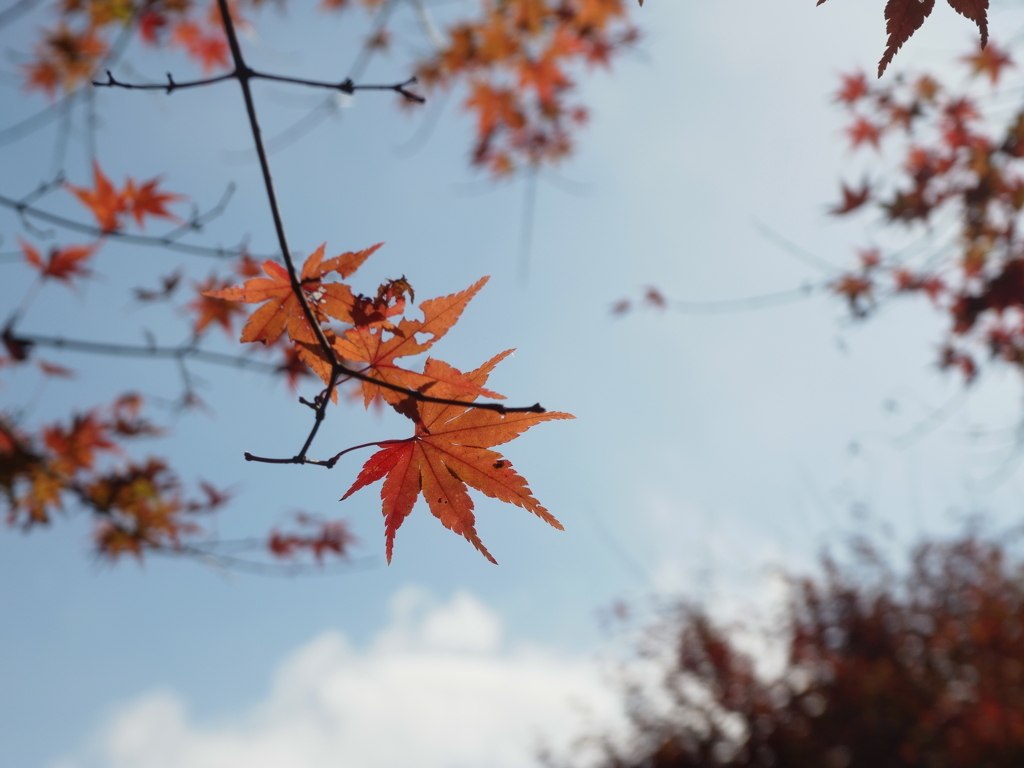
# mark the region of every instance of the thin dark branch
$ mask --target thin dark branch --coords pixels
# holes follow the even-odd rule
[[[412,77],[401,83],[382,85],[356,85],[350,77],[340,82],[322,81],[271,74],[249,69],[247,79],[260,79],[339,91],[350,95],[359,90],[386,90],[398,93],[408,100],[418,103],[425,103],[425,98],[408,90],[408,86],[417,83],[417,77]],[[93,81],[95,87],[115,87],[130,90],[162,90],[169,94],[176,90],[210,85],[240,78],[235,72],[214,77],[190,81],[180,82],[175,81],[171,73],[167,73],[167,82],[163,84],[141,84],[127,83],[116,79],[110,70],[106,70],[107,81]]]
[[[415,438],[399,439],[370,442],[351,447],[343,450],[328,460],[313,460],[300,455],[290,458],[277,458],[261,457],[245,451],[244,457],[248,461],[275,464],[306,464],[324,467],[328,469],[333,468],[342,456],[353,451],[370,447],[409,442]]]
[[[162,90],[169,94],[176,90],[205,86],[234,79],[236,79],[236,74],[230,73],[214,77],[190,81],[180,82],[175,81],[171,73],[166,74],[167,82],[163,84],[136,84],[119,81],[113,76],[112,71],[106,69],[107,81],[93,81],[92,85],[96,87],[115,87],[130,90]]]
[[[333,95],[326,98],[304,116],[264,142],[266,151],[273,154],[290,146],[318,126],[324,119],[337,111],[336,97]],[[367,36],[347,74],[347,79],[357,80],[361,78],[377,50],[370,42],[385,28],[396,5],[396,0],[384,0],[377,13],[371,33]],[[235,152],[230,154],[244,155],[248,156],[250,149],[243,152]]]
[[[271,373],[279,372],[279,365],[241,356],[235,356],[209,351],[193,346],[166,347],[147,345],[135,345],[74,339],[68,339],[63,337],[28,334],[18,334],[13,338],[17,342],[43,347],[110,356],[123,357],[164,359],[191,359],[212,364]]]
[[[217,0],[223,26],[229,45],[234,65],[234,76],[241,88],[252,135],[259,160],[265,188],[278,242],[291,283],[292,290],[299,302],[303,314],[309,326],[313,329],[319,345],[326,358],[332,361],[332,374],[330,382],[316,410],[314,424],[300,455],[303,456],[315,437],[325,416],[327,405],[334,390],[336,378],[333,371],[338,365],[331,345],[315,316],[300,282],[296,268],[290,252],[274,186],[250,85],[251,72],[244,59],[226,0]]]
[[[315,315],[299,279],[298,273],[289,249],[266,151],[251,89],[250,82],[254,74],[245,62],[226,0],[217,0],[222,22],[229,45],[234,66],[234,76],[241,88],[255,148],[259,161],[276,234],[292,288],[306,321],[315,334],[318,344],[326,359],[331,361],[331,376],[327,387],[317,398],[313,425],[300,451],[295,458],[303,461],[323,422],[339,377],[344,376],[372,383],[404,394],[417,401],[486,409],[501,413],[518,412],[545,412],[539,403],[527,408],[512,408],[496,403],[467,403],[463,401],[432,397],[417,391],[378,380],[366,374],[351,370],[337,360],[333,348]]]
[[[174,229],[170,235],[160,236],[151,236],[128,233],[120,230],[105,231],[101,228],[51,213],[32,206],[20,201],[0,195],[0,206],[16,211],[22,216],[34,218],[68,230],[79,232],[98,238],[108,238],[132,244],[157,247],[188,254],[217,258],[235,258],[247,252],[246,248],[239,246],[231,248],[210,247],[178,242],[175,238],[179,236],[182,228]],[[276,256],[253,256],[258,259],[276,259]]]
[[[356,85],[350,77],[340,82],[321,81],[281,76],[253,71],[250,75],[254,78],[302,85],[333,90],[352,95],[355,91],[366,90],[387,90],[397,92],[408,100],[418,103],[425,103],[426,99],[419,95],[408,91],[407,87],[416,83],[418,78],[412,77],[401,83],[385,85]]]

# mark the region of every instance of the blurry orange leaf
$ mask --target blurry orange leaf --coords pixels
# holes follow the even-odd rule
[[[187,305],[187,309],[195,315],[193,333],[198,336],[212,323],[219,325],[230,337],[232,333],[234,316],[244,314],[244,310],[237,302],[228,300],[211,295],[230,286],[230,281],[223,281],[212,275],[203,284],[192,283],[197,296]]]
[[[182,195],[173,193],[163,192],[157,189],[158,179],[152,179],[138,186],[129,178],[122,195],[126,209],[135,219],[137,224],[141,229],[144,225],[144,219],[146,215],[171,219],[177,221],[182,220],[170,212],[166,208],[167,203],[185,199]]]
[[[184,48],[190,57],[197,61],[202,67],[205,74],[220,68],[226,68],[229,63],[229,51],[227,42],[222,31],[218,28],[212,27],[208,30],[204,30],[196,21],[185,21],[177,24],[171,36],[171,40],[176,44]]]
[[[66,188],[91,210],[103,232],[113,232],[122,228],[122,218],[131,215],[141,229],[144,224],[144,217],[148,215],[180,221],[178,217],[167,210],[166,205],[171,202],[186,199],[181,195],[158,190],[159,179],[151,179],[140,184],[129,178],[120,192],[101,169],[98,163],[93,161],[94,184],[92,189],[66,184]]]
[[[112,232],[120,228],[120,218],[127,210],[124,198],[116,189],[101,169],[98,163],[94,160],[93,165],[94,184],[92,189],[66,184],[66,188],[70,191],[85,205],[90,209],[104,232]]]
[[[43,431],[44,442],[57,456],[55,463],[64,473],[70,474],[79,469],[89,469],[94,465],[96,452],[114,450],[116,445],[110,441],[107,425],[93,412],[75,416],[69,429],[58,424],[47,427]]]
[[[43,90],[51,99],[59,88],[70,91],[87,81],[92,75],[107,50],[107,46],[93,28],[77,34],[62,21],[58,28],[46,32],[42,41],[35,48],[36,60],[21,68],[26,76],[26,90]]]
[[[52,248],[45,262],[37,249],[26,241],[20,240],[21,247],[27,263],[39,271],[40,275],[44,278],[52,278],[70,284],[73,277],[86,277],[91,274],[84,264],[93,254],[98,246],[97,244],[68,246],[64,248]]]

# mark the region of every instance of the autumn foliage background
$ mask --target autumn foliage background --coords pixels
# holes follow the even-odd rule
[[[88,559],[89,530],[81,519],[59,519],[51,530],[2,538],[4,634],[4,740],[37,765],[81,749],[82,740],[106,720],[90,711],[169,685],[189,701],[196,722],[235,711],[264,696],[266,670],[285,652],[329,627],[340,628],[362,649],[386,622],[386,604],[404,586],[415,584],[446,598],[467,584],[511,626],[511,640],[487,652],[500,662],[524,639],[572,656],[596,642],[592,608],[617,595],[683,588],[705,595],[752,595],[764,560],[809,566],[816,544],[842,527],[854,502],[907,539],[979,506],[1011,518],[1014,481],[990,482],[1011,452],[1017,379],[996,373],[964,396],[962,379],[936,375],[932,341],[942,335],[926,305],[897,305],[864,327],[847,324],[840,301],[804,301],[757,316],[742,312],[609,317],[611,303],[652,283],[676,299],[732,299],[826,283],[836,275],[797,260],[757,228],[759,222],[842,270],[864,238],[864,225],[835,223],[825,212],[837,200],[837,180],[860,178],[843,132],[845,117],[829,103],[839,72],[875,59],[883,46],[880,14],[832,2],[820,8],[645,8],[647,41],[611,75],[588,79],[582,99],[592,113],[574,160],[540,176],[525,284],[520,249],[523,182],[496,185],[466,169],[474,155],[496,164],[454,95],[410,120],[395,110],[390,94],[361,94],[334,119],[272,157],[290,232],[305,254],[327,241],[334,254],[388,241],[373,260],[388,278],[408,277],[421,298],[451,294],[490,274],[493,279],[445,342],[463,371],[510,347],[496,390],[574,413],[579,420],[521,440],[515,464],[569,531],[560,535],[496,505],[480,508],[481,525],[503,564],[498,570],[419,511],[402,529],[402,556],[387,571],[362,560],[336,580],[268,582],[152,558],[143,569],[101,567]],[[242,462],[242,453],[265,444],[289,453],[306,432],[308,411],[278,382],[250,373],[195,369],[210,384],[195,391],[209,407],[177,415],[170,406],[182,393],[180,376],[168,362],[131,363],[68,356],[76,380],[14,377],[2,394],[46,419],[108,399],[112,385],[141,391],[173,429],[165,442],[185,476],[232,483],[235,499],[212,526],[227,541],[289,524],[295,510],[350,518],[365,553],[380,552],[380,503],[339,499],[357,474],[358,460],[328,472],[313,467],[260,467]],[[244,231],[261,253],[273,242],[237,96],[222,89],[166,94],[99,93],[97,142],[115,184],[161,176],[164,189],[193,193],[203,209],[216,203],[229,179],[239,188],[225,215],[205,226],[204,240],[233,245]],[[173,270],[178,258],[109,244],[107,277],[69,294],[50,287],[32,311],[37,332],[108,338],[112,328],[138,344],[140,325],[161,339],[181,334],[182,318],[173,307],[139,307],[130,292]],[[284,20],[267,11],[257,39],[244,41],[266,69],[295,68],[312,77],[347,69],[366,27],[327,24],[314,10],[293,8]],[[962,18],[937,12],[895,62],[944,68],[977,34]],[[4,193],[23,195],[52,173],[52,127],[3,148]],[[342,448],[387,437],[388,424],[343,407],[333,414],[322,438]],[[272,85],[259,94],[271,134],[290,125],[320,100]],[[88,133],[72,131],[67,176],[78,187],[89,185]],[[139,52],[128,57],[147,76],[185,71],[181,59]],[[406,75],[399,49],[366,72],[374,82],[400,82]],[[26,100],[12,78],[3,103],[25,117],[45,102]],[[12,216],[3,270],[23,269]],[[952,420],[924,441],[935,409],[951,401]],[[5,307],[19,302],[25,285],[3,280]],[[423,39],[409,14],[395,26],[405,39]],[[54,719],[68,724],[61,743],[43,737]],[[371,295],[380,281],[356,285]]]

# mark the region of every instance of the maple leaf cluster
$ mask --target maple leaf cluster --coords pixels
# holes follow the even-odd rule
[[[133,219],[139,230],[144,229],[147,216],[181,222],[181,219],[167,209],[168,204],[184,200],[184,196],[159,190],[159,179],[153,179],[140,183],[129,177],[119,191],[102,170],[98,162],[93,162],[93,187],[79,187],[66,182],[63,187],[88,209],[96,221],[95,232],[98,238],[90,243],[51,247],[45,257],[35,245],[20,237],[19,241],[25,263],[36,272],[41,280],[55,280],[73,288],[75,281],[90,277],[92,273],[88,265],[103,245],[106,236],[123,230],[126,219]],[[27,347],[19,344],[8,328],[4,331],[3,340],[12,361],[21,362],[27,359]],[[166,290],[169,295],[173,285]]]
[[[149,216],[181,221],[165,207],[170,203],[184,200],[183,195],[159,191],[159,179],[152,179],[140,184],[128,177],[121,191],[117,189],[103,172],[98,162],[93,161],[93,188],[88,188],[65,184],[66,188],[93,214],[101,230],[105,234],[123,229],[125,219],[130,216],[140,229],[144,229],[145,218]]]
[[[573,129],[587,120],[586,109],[567,100],[575,85],[571,72],[580,64],[608,66],[612,57],[637,41],[637,30],[628,22],[624,0],[484,0],[479,19],[462,22],[449,29],[447,45],[417,67],[418,78],[429,88],[449,88],[463,82],[469,93],[463,105],[476,116],[476,135],[471,161],[496,176],[504,176],[521,167],[534,167],[563,159],[573,148]]]
[[[162,459],[150,458],[140,462],[124,458],[123,441],[159,434],[160,430],[141,416],[142,399],[137,395],[130,394],[119,397],[110,408],[74,415],[67,424],[55,423],[41,428],[36,436],[27,434],[5,418],[0,418],[0,487],[8,506],[7,523],[27,528],[47,524],[71,500],[93,513],[95,542],[99,553],[112,559],[128,553],[140,557],[145,550],[180,550],[184,538],[197,536],[202,531],[194,520],[196,515],[216,509],[227,501],[227,495],[206,483],[200,483],[201,497],[194,499],[185,498],[181,482]]]
[[[767,768],[939,767],[1018,766],[1024,753],[1024,569],[1008,545],[969,535],[950,542],[926,542],[915,549],[909,568],[892,569],[870,543],[860,542],[858,558],[847,566],[826,558],[821,576],[790,581],[789,607],[776,631],[755,634],[758,640],[785,653],[782,670],[768,677],[734,630],[713,619],[703,607],[691,603],[675,606],[642,637],[641,660],[653,666],[627,678],[626,699],[628,723],[624,734],[597,733],[585,743],[597,749],[599,759],[584,764],[598,768]]]
[[[269,259],[262,264],[263,277],[254,277],[241,285],[204,293],[213,300],[261,305],[248,316],[240,341],[270,345],[288,342],[298,359],[308,365],[327,387],[318,399],[336,396],[340,384],[356,381],[365,407],[381,401],[414,423],[413,437],[371,443],[381,449],[370,457],[343,499],[381,479],[387,560],[392,558],[395,534],[422,494],[431,512],[447,528],[469,540],[489,561],[496,562],[477,534],[469,486],[490,497],[522,507],[560,530],[562,525],[534,498],[525,479],[512,469],[511,462],[490,448],[510,441],[540,422],[573,417],[559,412],[503,412],[471,406],[480,397],[505,399],[484,386],[493,368],[512,351],[503,352],[470,373],[464,373],[442,361],[428,356],[419,371],[401,359],[424,354],[454,326],[487,277],[459,293],[420,302],[422,320],[404,316],[415,292],[404,277],[381,284],[375,296],[358,295],[346,282],[380,245],[326,259],[324,245],[310,255],[294,279],[288,269]],[[289,554],[300,545],[301,539],[274,539],[279,554]]]
[[[214,271],[203,280],[191,280],[192,295],[178,308],[191,319],[191,339],[180,347],[159,349],[163,357],[203,356],[247,368],[252,356],[228,356],[197,347],[212,327],[233,335],[242,320],[241,341],[277,358],[260,366],[286,378],[293,391],[302,377],[320,377],[325,389],[311,405],[320,423],[324,409],[343,385],[367,407],[390,407],[414,423],[412,437],[381,442],[346,495],[381,479],[388,560],[397,530],[421,494],[436,517],[494,561],[477,534],[469,487],[526,509],[559,528],[508,461],[494,450],[537,423],[570,415],[476,403],[479,398],[504,399],[484,385],[503,353],[467,374],[433,357],[411,365],[450,330],[487,278],[458,293],[421,302],[412,318],[414,291],[404,277],[383,283],[373,296],[358,295],[346,281],[379,246],[327,259],[321,246],[298,272],[271,259],[259,264],[239,247],[230,277]],[[585,122],[585,109],[569,102],[579,64],[605,66],[637,38],[620,0],[482,0],[481,18],[456,24],[434,54],[414,67],[429,88],[467,87],[466,107],[478,117],[473,162],[498,176],[564,158],[572,149],[574,129]],[[103,421],[97,410],[72,420],[68,441],[86,446],[79,465],[70,460],[76,449],[55,444],[58,427],[41,427],[35,433],[3,411],[4,486],[12,524],[44,524],[72,497],[96,515],[99,549],[112,557],[152,549],[180,549],[182,537],[198,535],[199,529],[183,516],[219,505],[223,499],[211,490],[206,504],[184,500],[179,480],[162,458],[101,468],[94,457],[123,458],[117,422]],[[92,242],[51,246],[46,254],[30,240],[19,240],[25,264],[39,276],[23,303],[4,321],[0,367],[35,362],[46,376],[73,376],[73,371],[35,357],[36,345],[62,346],[64,339],[24,336],[17,328],[37,289],[49,282],[73,287],[92,276],[96,256],[106,241],[113,238],[186,249],[177,240],[206,220],[196,212],[186,221],[172,211],[185,197],[162,189],[160,180],[113,182],[93,157],[92,186],[53,182],[13,204],[18,211],[95,235]],[[198,5],[190,0],[61,0],[53,6],[58,22],[35,44],[33,60],[22,67],[26,87],[53,98],[87,85],[106,66],[112,66],[131,34],[150,46],[177,47],[209,73],[232,65],[226,34],[232,26],[245,27],[242,11],[260,6],[260,0],[234,3]],[[272,532],[265,545],[275,557],[345,555],[352,539],[342,523],[301,518],[299,533]],[[61,188],[88,209],[96,225],[87,225],[33,208],[39,197]],[[137,302],[169,302],[184,283],[182,269],[161,277],[158,288],[134,288]],[[392,0],[323,0],[326,10],[381,10]],[[141,231],[152,218],[174,222],[178,228],[158,237],[125,232],[132,225]],[[386,49],[390,34],[382,25],[366,43],[366,52]],[[183,407],[199,403],[182,363]],[[77,341],[81,349],[110,351],[119,345]],[[107,86],[141,87],[119,83],[109,72]],[[206,255],[227,256],[228,252],[207,247]],[[259,305],[250,315],[243,305]],[[167,92],[179,85],[169,78]]]
[[[587,109],[568,100],[575,86],[574,72],[580,64],[609,67],[613,57],[633,44],[639,36],[627,19],[626,0],[482,0],[479,17],[454,24],[436,52],[413,65],[419,79],[429,88],[451,88],[462,84],[469,91],[463,106],[475,116],[476,130],[471,162],[500,178],[522,168],[560,161],[572,151],[575,131],[587,121]],[[42,91],[51,98],[89,83],[102,70],[116,36],[127,24],[145,45],[177,47],[209,73],[229,67],[229,52],[215,1],[201,7],[190,0],[64,0],[56,6],[60,21],[36,43],[33,62],[22,66],[26,89]],[[322,9],[343,12],[357,5],[373,12],[388,0],[322,0]],[[390,33],[381,26],[365,44],[369,51],[388,49]],[[231,3],[232,16],[243,24],[242,6],[259,8],[261,0]]]
[[[858,266],[833,281],[832,290],[846,301],[855,316],[867,316],[881,300],[898,295],[923,294],[950,320],[949,333],[940,353],[941,366],[959,369],[969,381],[977,375],[981,358],[988,356],[1024,370],[1024,244],[1019,225],[1024,199],[1024,109],[1001,127],[985,117],[978,98],[950,90],[931,76],[897,77],[890,85],[870,85],[862,73],[845,75],[836,99],[849,116],[847,131],[851,147],[881,149],[883,142],[892,141],[903,155],[895,180],[842,185],[842,198],[830,211],[838,217],[873,208],[886,226],[924,235],[946,225],[954,230],[953,241],[912,261],[904,248],[887,254],[877,247],[861,251]],[[1009,54],[992,43],[962,60],[973,76],[986,78],[993,87],[1014,63]]]
[[[207,72],[228,66],[229,60],[227,43],[220,25],[216,4],[211,2],[203,12],[190,0],[64,0],[55,7],[60,17],[57,25],[44,33],[34,49],[34,60],[22,67],[27,90],[40,90],[53,99],[61,92],[70,92],[92,80],[101,68],[110,52],[113,38],[129,25],[146,45],[170,45],[181,49]]]

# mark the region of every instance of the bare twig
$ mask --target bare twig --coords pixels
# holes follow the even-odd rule
[[[409,442],[416,438],[407,438],[403,439],[378,441],[357,445],[343,450],[328,460],[315,460],[300,456],[289,458],[274,458],[257,456],[248,452],[244,454],[246,461],[275,464],[306,464],[324,467],[331,470],[343,455],[356,450],[376,446]]]
[[[234,356],[202,349],[195,346],[173,346],[135,345],[64,338],[59,336],[50,336],[31,334],[13,334],[13,340],[24,344],[106,356],[163,359],[190,359],[211,364],[259,371],[265,373],[274,373],[279,371],[279,365],[242,356]]]
[[[247,247],[237,246],[232,248],[210,247],[178,242],[176,238],[193,227],[177,228],[167,235],[161,236],[151,236],[128,233],[121,230],[106,231],[101,228],[51,213],[17,200],[0,195],[0,206],[16,211],[23,219],[32,218],[52,224],[61,228],[86,234],[98,238],[108,238],[132,244],[157,247],[188,254],[217,258],[236,258],[248,252]],[[212,210],[197,218],[204,224],[213,214],[223,212],[222,203],[218,203]],[[258,259],[276,259],[276,256],[253,256]]]
[[[294,293],[326,359],[331,361],[331,376],[328,385],[318,398],[313,425],[296,459],[303,461],[322,424],[339,376],[346,376],[373,383],[404,394],[418,401],[463,405],[493,410],[502,413],[523,410],[534,412],[544,412],[539,404],[523,409],[509,408],[500,404],[483,403],[479,404],[431,397],[420,392],[377,380],[370,376],[350,369],[338,361],[333,349],[314,313],[302,286],[289,249],[266,151],[250,85],[253,74],[245,62],[226,0],[217,0],[234,65],[234,75],[241,87],[252,134],[259,161],[277,238]]]
[[[254,79],[264,79],[352,93],[356,90],[391,90],[410,100],[422,102],[423,98],[407,90],[416,78],[392,85],[357,85],[349,78],[339,83],[309,80],[260,73],[249,68],[244,58],[226,0],[217,1],[234,68],[230,74],[178,84],[170,74],[166,84],[137,85],[119,82],[108,70],[108,81],[95,84],[100,86],[171,92],[176,89],[209,85],[232,79],[239,81],[279,247],[289,278],[292,290],[326,360],[330,361],[331,373],[327,386],[309,405],[314,411],[314,423],[300,451],[290,459],[262,458],[246,453],[246,459],[268,463],[309,463],[332,467],[345,451],[325,462],[307,459],[307,454],[325,418],[326,410],[340,379],[355,379],[398,392],[416,401],[489,410],[502,414],[520,412],[545,413],[539,403],[526,407],[511,407],[498,403],[479,403],[430,396],[423,392],[382,381],[362,372],[350,369],[338,359],[304,292],[288,243],[250,83]],[[107,233],[31,208],[21,201],[12,201],[0,196],[0,204],[13,208],[23,215],[29,213],[43,220],[80,231],[84,229],[128,240],[142,237],[117,232]],[[110,348],[111,354],[154,355],[151,348],[133,348],[84,342],[78,348],[94,351]],[[178,243],[171,237],[144,238],[147,243],[176,249],[197,248]],[[183,359],[184,351],[193,347],[167,348],[163,356]],[[204,255],[224,255],[221,251],[203,250]],[[174,236],[190,226],[174,231]],[[198,352],[190,353],[200,359]]]
[[[425,103],[425,98],[406,89],[417,82],[417,77],[412,77],[401,83],[384,85],[356,85],[350,77],[338,82],[322,81],[271,74],[248,69],[246,79],[261,79],[338,91],[350,95],[359,90],[387,90],[397,92],[408,100],[418,103]],[[117,80],[111,72],[106,70],[107,80],[92,82],[95,87],[115,87],[130,90],[161,90],[169,94],[176,90],[205,86],[240,78],[236,72],[209,78],[182,82],[175,81],[171,73],[167,73],[167,84],[134,84]]]
[[[130,90],[162,90],[169,94],[176,90],[204,86],[235,79],[234,72],[214,77],[184,82],[176,82],[170,72],[166,73],[167,83],[163,84],[136,84],[119,81],[113,76],[112,71],[106,69],[107,81],[93,81],[92,85],[96,87],[115,87]]]
[[[264,142],[266,151],[273,154],[291,145],[319,125],[326,117],[335,113],[337,108],[336,95],[330,95],[304,116]],[[380,4],[371,32],[365,39],[347,75],[347,79],[357,80],[361,78],[377,49],[371,43],[385,28],[396,5],[398,0],[385,0]],[[245,150],[246,157],[252,150]]]

